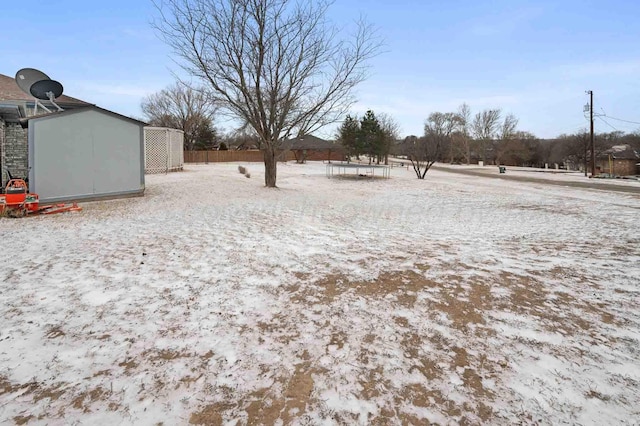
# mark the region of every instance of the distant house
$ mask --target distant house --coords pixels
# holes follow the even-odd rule
[[[292,151],[297,163],[303,163],[307,161],[342,161],[344,158],[344,150],[342,146],[332,141],[325,140],[312,135],[305,135],[300,137],[287,140],[283,143],[283,148]]]
[[[598,156],[596,166],[600,172],[616,176],[621,176],[640,175],[640,152],[634,149],[628,144],[622,145],[615,145],[604,151]]]
[[[238,136],[231,139],[228,143],[227,150],[235,150],[239,151],[244,150],[255,150],[259,149],[260,144],[258,138],[253,136]]]
[[[56,103],[64,110],[60,111],[47,101],[40,101],[53,112],[49,113],[36,106],[35,100],[20,89],[13,78],[0,74],[0,179],[3,188],[9,177],[9,170],[13,177],[28,178],[31,192],[38,193],[43,202],[108,198],[136,195],[144,193],[144,142],[143,129],[144,123],[98,107],[92,104],[64,95],[56,99]]]

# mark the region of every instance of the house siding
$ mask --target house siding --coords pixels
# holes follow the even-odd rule
[[[607,160],[600,160],[597,165],[601,173],[605,173],[618,176],[629,176],[638,174],[636,163],[640,161],[640,160],[622,159],[613,159],[611,163]]]

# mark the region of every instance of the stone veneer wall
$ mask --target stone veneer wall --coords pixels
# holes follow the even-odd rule
[[[6,123],[2,124],[4,128],[2,141],[2,182],[6,183],[8,176],[6,172],[7,168],[15,178],[26,178],[28,174],[28,144],[27,129],[23,129],[19,123]]]
[[[1,116],[0,118],[0,186],[4,187],[5,178],[4,167],[4,143],[5,123]]]

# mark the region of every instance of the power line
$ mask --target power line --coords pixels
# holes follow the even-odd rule
[[[616,128],[608,122],[603,118],[601,117],[603,116],[597,116],[597,118],[598,118],[610,127],[616,131],[620,131],[620,130]]]
[[[637,124],[640,125],[640,122],[638,122],[627,120],[617,118],[606,115],[608,118],[619,121],[633,124]]]
[[[603,115],[610,119],[611,119],[623,122],[640,125],[640,122],[639,122],[628,120],[618,118],[607,115],[605,111],[601,108],[602,112],[603,110]]]

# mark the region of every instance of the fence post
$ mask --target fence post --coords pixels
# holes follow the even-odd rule
[[[169,130],[165,128],[165,135],[164,139],[166,150],[167,158],[166,156],[165,169],[165,173],[168,173],[169,167],[168,165],[171,159],[170,139]]]

